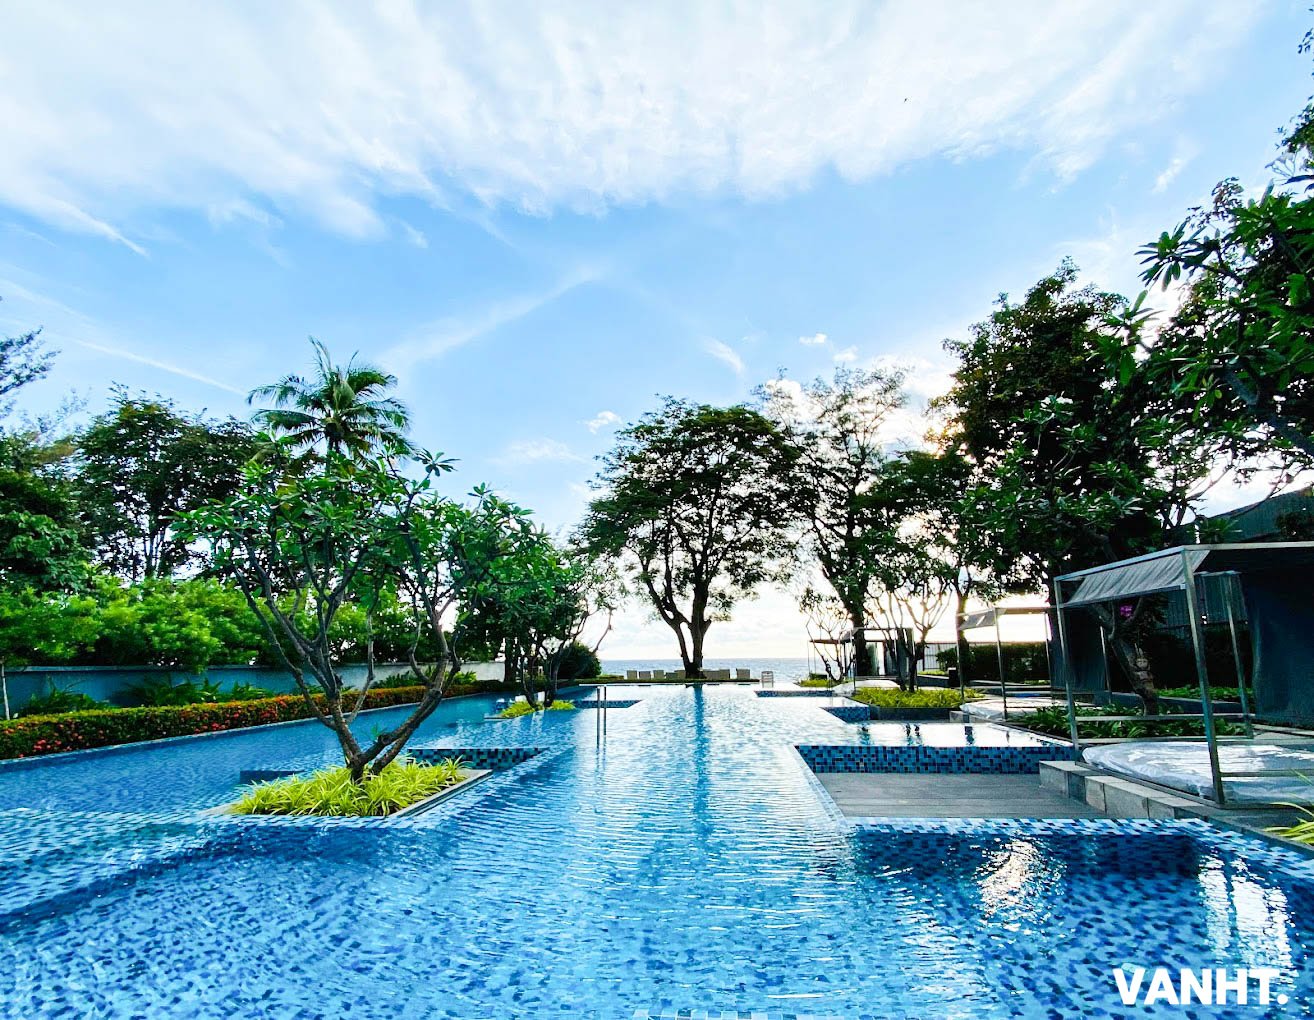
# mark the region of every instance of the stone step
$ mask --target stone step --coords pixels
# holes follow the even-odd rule
[[[1110,817],[1166,819],[1208,817],[1208,811],[1205,806],[1186,798],[1128,779],[1102,773],[1083,764],[1072,762],[1045,762],[1040,767],[1041,785],[1075,800],[1082,801]]]

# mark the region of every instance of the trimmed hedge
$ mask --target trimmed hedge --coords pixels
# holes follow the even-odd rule
[[[249,701],[175,706],[105,709],[0,720],[0,759],[22,758],[178,736],[224,731],[280,722],[315,718],[299,693]],[[370,690],[366,696],[364,708],[380,708],[417,703],[423,692],[422,686]],[[504,690],[506,685],[487,681],[454,685],[447,691],[447,697]]]

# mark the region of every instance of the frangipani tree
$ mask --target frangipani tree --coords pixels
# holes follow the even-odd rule
[[[450,469],[450,462],[426,456],[419,480],[401,474],[399,457],[352,457],[329,451],[318,470],[281,475],[270,463],[252,463],[240,493],[187,515],[191,538],[208,544],[216,566],[236,581],[316,719],[335,732],[354,778],[386,768],[442,700],[461,663],[459,624],[450,639],[443,626],[463,599],[477,598],[490,583],[499,560],[515,552],[514,535],[524,527],[525,512],[481,488],[474,491],[472,506],[442,498],[433,491],[434,478]],[[363,608],[368,624],[385,593],[396,592],[412,613],[414,639],[408,652],[412,674],[425,691],[407,718],[363,743],[351,728],[374,681],[373,641],[366,641],[366,678],[361,690],[350,690],[342,679],[334,634],[336,620],[350,607]],[[436,651],[433,662],[420,662],[415,651],[422,641]]]
[[[617,572],[611,562],[594,557],[579,546],[559,543],[543,529],[527,528],[514,537],[514,554],[500,558],[482,595],[467,606],[467,619],[479,632],[495,635],[503,647],[509,676],[519,680],[524,697],[532,705],[537,705],[541,686],[546,704],[555,700],[561,667],[571,647],[580,641],[591,621],[602,618],[606,621],[591,650],[595,653],[609,629],[611,616],[619,603],[622,592]]]

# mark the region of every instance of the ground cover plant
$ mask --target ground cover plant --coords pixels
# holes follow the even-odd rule
[[[388,816],[465,780],[468,775],[459,760],[450,759],[434,764],[423,764],[407,758],[392,761],[380,771],[368,773],[359,781],[353,780],[350,769],[345,766],[257,784],[232,808],[234,814],[341,816],[345,817]]]
[[[532,704],[527,701],[519,700],[509,705],[499,713],[500,717],[508,719],[531,715],[537,711],[564,711],[575,710],[577,706],[573,702],[562,700],[555,700],[547,704]]]
[[[972,689],[961,691],[955,689],[927,688],[911,692],[889,688],[859,688],[853,695],[853,699],[874,707],[894,709],[956,709],[961,707],[965,700],[972,700],[983,695]]]
[[[1200,699],[1200,689],[1198,685],[1186,685],[1184,686],[1162,689],[1158,693],[1163,697],[1193,699]],[[1217,701],[1237,701],[1239,697],[1239,689],[1234,686],[1210,686],[1209,691],[1211,699]],[[1254,692],[1249,692],[1252,698]]]
[[[806,688],[820,688],[827,689],[835,687],[844,682],[843,680],[833,680],[825,676],[813,674],[802,680],[798,681],[798,686]]]

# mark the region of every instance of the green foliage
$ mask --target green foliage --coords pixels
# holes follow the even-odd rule
[[[14,336],[0,336],[0,417],[8,416],[13,410],[13,394],[23,387],[44,377],[49,371],[56,352],[46,348],[39,328]]]
[[[163,707],[112,708],[0,721],[0,759],[16,758],[162,738],[226,730],[315,717],[300,695],[283,695],[265,699]],[[413,704],[423,698],[425,688],[417,687],[372,690],[364,695],[363,708],[368,709]],[[446,692],[451,696],[486,692],[490,685],[480,684],[472,688],[453,686]],[[315,696],[322,706],[323,695]]]
[[[78,438],[76,470],[77,501],[98,556],[108,570],[132,579],[171,577],[196,559],[199,552],[174,530],[178,516],[211,501],[229,496],[241,482],[243,467],[255,451],[254,437],[247,426],[235,420],[216,422],[180,412],[165,397],[134,397],[117,388],[111,409],[93,420]]]
[[[838,367],[830,381],[819,378],[801,388],[782,378],[767,383],[757,391],[765,412],[776,425],[791,454],[785,506],[804,541],[805,546],[834,595],[848,626],[859,625],[867,621],[866,603],[874,569],[870,538],[874,522],[864,508],[865,495],[875,490],[889,458],[886,426],[891,416],[906,402],[902,373],[882,370],[864,371]],[[865,642],[855,646],[855,670],[860,676],[874,673]],[[813,593],[809,601],[814,609],[822,608],[821,596]]]
[[[41,693],[31,697],[17,714],[20,717],[45,715],[101,709],[106,706],[83,692],[77,691],[69,687],[60,687],[47,677],[45,690]]]
[[[197,672],[212,663],[251,664],[268,658],[268,643],[242,595],[231,587],[211,580],[166,581],[158,579],[126,587],[110,577],[97,577],[82,594],[0,591],[0,657],[10,665],[157,665]]]
[[[525,700],[517,700],[506,707],[499,714],[500,718],[511,719],[532,715],[536,712],[545,710],[556,711],[569,711],[574,710],[578,707],[572,702],[563,700],[554,700],[550,703],[545,705],[541,703],[534,705]]]
[[[1122,357],[1137,344],[1111,322],[1124,300],[1117,295],[1076,286],[1077,269],[1066,262],[1030,289],[1020,304],[1001,297],[996,312],[973,328],[971,338],[945,344],[961,360],[951,388],[940,407],[949,417],[946,438],[971,462],[975,480],[964,503],[966,520],[998,550],[996,573],[1019,588],[1043,588],[1055,574],[1143,552],[1159,546],[1167,529],[1179,523],[1201,495],[1201,485],[1210,470],[1209,441],[1134,357]]]
[[[1288,826],[1274,826],[1264,829],[1268,833],[1308,845],[1314,845],[1314,812],[1308,808],[1297,804],[1288,805],[1299,813],[1300,820]],[[1314,785],[1310,790],[1310,799],[1314,801]]]
[[[375,681],[372,689],[386,689],[413,688],[417,685],[415,676],[409,672],[403,672]],[[460,687],[470,688],[482,685],[473,671],[464,671],[452,675],[451,683]],[[491,688],[497,685],[486,685]]]
[[[0,758],[20,758],[63,751],[77,751],[169,736],[182,736],[305,719],[315,716],[299,693],[251,701],[162,707],[110,708],[57,715],[34,715],[19,719],[0,720]],[[367,709],[412,704],[424,693],[422,687],[404,687],[398,690],[375,690],[364,696]]]
[[[860,688],[853,694],[853,699],[878,708],[901,709],[959,709],[965,701],[981,697],[980,693],[969,688],[965,693],[954,689],[926,688],[915,691],[881,688]]]
[[[1160,689],[1159,694],[1163,697],[1199,700],[1200,696],[1200,689],[1198,685],[1187,685],[1179,687]],[[1210,700],[1217,701],[1239,701],[1239,689],[1234,686],[1209,686]]]
[[[786,511],[793,454],[777,426],[760,414],[743,406],[719,408],[667,398],[659,409],[617,433],[615,448],[605,456],[598,481],[600,493],[591,503],[580,534],[591,553],[621,561],[662,622],[675,632],[687,673],[696,678],[701,675],[705,634],[714,621],[726,619],[735,602],[750,595],[759,584],[780,576],[792,548],[788,533],[790,514]]]
[[[588,646],[575,640],[566,646],[560,657],[559,670],[559,679],[564,680],[593,679],[601,675],[601,663],[595,652]]]
[[[397,378],[369,364],[358,363],[354,355],[345,365],[335,364],[323,343],[311,337],[316,361],[314,372],[310,377],[290,373],[277,383],[253,390],[248,402],[267,401],[274,406],[257,412],[256,419],[264,424],[279,447],[301,462],[303,468],[325,456],[344,455],[350,458],[368,458],[380,452],[407,452],[410,448],[405,436],[410,419],[404,404],[385,394],[397,386]]]
[[[157,677],[146,676],[141,680],[124,688],[123,698],[131,704],[139,706],[176,706],[258,700],[274,697],[271,691],[244,683],[237,684],[225,691],[217,681],[189,679],[178,681],[169,676]]]
[[[30,470],[20,471],[0,466],[0,587],[12,590],[30,587],[50,591],[71,591],[82,587],[87,581],[89,570],[76,509],[68,484],[63,480]]]
[[[1049,666],[1045,645],[1037,643],[1004,642],[1002,647],[1006,682],[1014,683],[1026,681],[1046,680]],[[997,680],[999,675],[998,651],[993,643],[968,644],[968,660],[965,675],[968,682],[983,680]],[[937,656],[940,665],[946,668],[958,666],[958,649],[947,648],[940,651]],[[935,671],[925,670],[928,674]]]
[[[405,758],[393,761],[377,774],[370,774],[355,782],[350,770],[344,767],[255,785],[231,810],[238,814],[343,816],[347,817],[386,816],[397,812],[464,780],[468,776],[459,760],[449,759],[436,764],[421,764]]]
[[[219,685],[209,681],[185,680],[175,682],[170,676],[146,676],[137,682],[126,686],[122,693],[123,698],[131,704],[138,706],[156,707],[163,706],[178,706],[218,702],[222,700]]]
[[[834,680],[830,679],[825,676],[812,675],[798,682],[798,686],[806,688],[819,688],[828,689],[836,686],[843,682],[842,680]]]
[[[1135,712],[1119,710],[1115,705],[1099,708],[1077,707],[1078,733],[1084,739],[1200,736],[1204,734],[1203,720],[1198,719],[1168,720],[1159,721],[1142,719]],[[1070,731],[1066,707],[1052,706],[1025,713],[1010,715],[1009,724],[1047,735],[1068,738]],[[1216,733],[1220,735],[1236,735],[1244,732],[1242,727],[1223,720],[1215,720]],[[1125,716],[1127,720],[1097,721],[1082,721],[1083,716]]]

